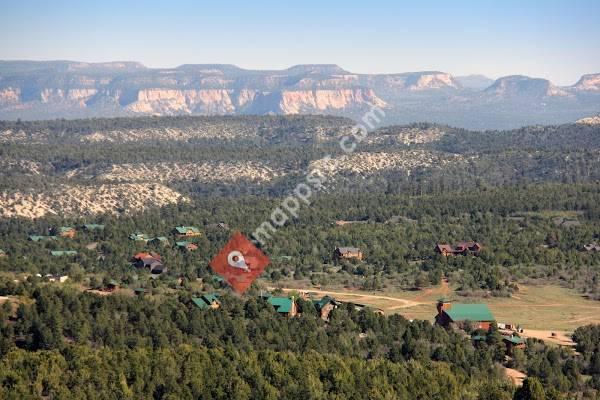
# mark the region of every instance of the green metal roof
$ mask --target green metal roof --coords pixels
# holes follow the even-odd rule
[[[103,230],[105,226],[106,225],[94,224],[84,224],[84,227],[88,230]]]
[[[494,321],[494,317],[486,304],[454,304],[448,309],[444,312],[454,321],[467,321],[465,320],[474,321]]]
[[[488,338],[484,335],[476,335],[471,338],[474,341],[484,341]]]
[[[519,344],[524,343],[524,340],[521,338],[517,336],[512,336],[508,337],[503,337],[503,340],[510,342],[514,344]]]
[[[176,246],[179,247],[185,247],[190,243],[187,241],[178,241],[177,243],[176,241]]]
[[[138,232],[136,232],[129,235],[129,237],[131,240],[142,241],[148,241],[149,239],[148,235]]]
[[[110,285],[115,286],[119,286],[119,284],[116,280],[112,279],[109,282]]]
[[[207,294],[203,295],[200,297],[192,297],[192,302],[201,309],[206,309],[210,308],[211,304],[214,302],[218,302],[218,295],[214,293],[212,294]]]
[[[202,296],[210,302],[219,301],[218,296],[218,294],[214,293],[210,294],[206,294]]]
[[[77,251],[69,250],[59,250],[57,251],[51,251],[51,255],[54,256],[72,255],[76,255],[77,253]]]
[[[292,309],[293,304],[293,300],[289,298],[285,297],[270,297],[266,300],[276,309],[277,312],[282,313],[289,313]]]
[[[192,297],[192,302],[201,309],[205,309],[209,308],[209,303],[208,303],[201,297]]]
[[[55,240],[57,239],[56,236],[52,236],[34,235],[30,235],[29,238],[29,240],[36,242],[43,240]]]
[[[163,236],[158,236],[160,237],[156,237],[151,240],[155,240],[163,242],[168,241],[168,239],[167,238]]]
[[[179,226],[175,228],[178,233],[184,234],[188,232],[188,231],[192,231],[194,233],[199,233],[200,231],[197,227],[191,226]]]
[[[335,300],[334,298],[326,295],[319,300],[314,300],[313,303],[318,307],[316,308],[320,309],[326,305],[331,302],[334,302]]]

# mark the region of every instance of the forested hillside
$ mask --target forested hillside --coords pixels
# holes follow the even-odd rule
[[[185,295],[133,299],[120,296],[104,297],[29,284],[18,288],[0,287],[1,293],[31,297],[33,304],[19,306],[14,317],[6,305],[0,311],[0,357],[0,394],[9,399],[46,397],[59,398],[216,398],[352,398],[375,399],[393,398],[486,399],[510,399],[515,389],[504,380],[497,363],[503,360],[505,348],[496,327],[485,333],[486,341],[475,348],[460,334],[446,331],[423,321],[408,322],[400,316],[382,317],[367,311],[357,312],[351,307],[336,310],[328,323],[318,318],[311,302],[301,302],[302,317],[289,319],[279,316],[267,302],[226,297],[220,310],[199,311]],[[575,332],[587,359],[576,358],[571,352],[546,346],[541,342],[529,341],[527,351],[514,358],[512,367],[528,370],[530,384],[541,383],[549,398],[562,398],[561,393],[578,392],[590,395],[582,373],[592,373],[592,386],[598,385],[597,350],[592,344],[597,336],[596,327]]]
[[[339,139],[352,133],[351,120],[318,116],[270,117],[184,117],[0,122],[0,398],[173,399],[177,398],[452,399],[597,399],[600,381],[597,316],[592,315],[600,298],[600,251],[593,251],[600,240],[600,126],[578,124],[478,132],[431,124],[385,127],[373,131],[349,154],[340,148]],[[278,286],[319,290],[327,287],[359,293],[434,293],[443,282],[457,303],[519,298],[528,285],[549,285],[568,291],[590,315],[570,317],[577,352],[532,338],[510,355],[496,324],[488,330],[468,328],[465,332],[434,325],[435,303],[422,302],[428,319],[409,321],[400,308],[385,316],[345,301],[323,320],[316,305],[298,292],[288,292],[298,303],[299,316],[283,317],[263,297]],[[244,296],[236,295],[207,265],[236,230],[251,236],[314,169],[323,176],[323,185],[260,246],[272,262]],[[475,255],[442,256],[435,251],[436,244],[477,241],[483,248]],[[133,265],[135,254],[158,253],[166,269],[159,275]],[[220,299],[220,308],[201,310],[191,298],[214,292]],[[195,227],[200,232],[189,249],[173,229],[177,226]],[[334,248],[359,247],[363,259],[336,259]],[[506,367],[528,375],[519,389],[505,377]],[[61,228],[74,228],[73,237],[57,235]]]

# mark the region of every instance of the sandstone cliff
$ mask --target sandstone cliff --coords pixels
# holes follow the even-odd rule
[[[353,107],[371,105],[381,107],[385,107],[386,103],[377,97],[372,89],[359,89],[318,90],[310,91],[306,90],[302,91],[286,91],[282,92],[280,107],[285,114],[295,114],[312,110],[322,111],[333,110],[341,110]]]
[[[583,75],[579,81],[574,85],[575,89],[583,91],[591,91],[600,92],[600,74],[589,74],[587,75]]]
[[[386,109],[386,124],[403,124],[418,121],[435,122],[470,128],[505,129],[530,124],[547,124],[566,123],[597,112],[600,102],[600,74],[585,75],[573,86],[558,87],[547,80],[516,75],[501,78],[490,84],[486,77],[476,79],[458,78],[441,71],[426,71],[384,74],[362,74],[349,72],[336,65],[298,65],[284,70],[246,70],[233,65],[217,64],[183,65],[175,68],[147,68],[138,63],[128,62],[89,63],[66,61],[0,61],[0,119],[29,119],[76,118],[145,115],[339,114],[357,120],[373,105]]]

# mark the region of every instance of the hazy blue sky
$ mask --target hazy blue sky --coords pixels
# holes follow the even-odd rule
[[[248,68],[275,69],[302,63],[335,63],[353,72],[371,73],[440,70],[456,74],[482,73],[494,77],[518,73],[550,79],[559,84],[572,84],[584,73],[600,72],[600,1],[421,1],[404,4],[400,1],[297,1],[287,5],[285,1],[126,1],[0,0],[0,59],[64,59],[88,61],[133,60],[155,67],[175,66],[184,63],[231,63]]]

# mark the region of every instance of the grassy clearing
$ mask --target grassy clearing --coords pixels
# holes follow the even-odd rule
[[[458,303],[483,303],[488,304],[498,322],[518,324],[527,329],[544,330],[551,330],[571,332],[578,327],[593,323],[600,323],[600,302],[585,299],[576,291],[553,285],[520,285],[520,291],[510,298],[471,298],[454,295],[451,289],[439,286],[419,291],[393,290],[375,291],[368,291],[348,290],[341,287],[321,287],[322,291],[341,292],[347,294],[333,296],[341,300],[352,301],[383,309],[386,314],[399,313],[409,319],[421,319],[433,321],[436,311],[435,305],[438,298],[443,297],[448,297]],[[303,291],[314,292],[316,288],[308,283],[303,286],[292,285],[284,287],[293,287]],[[408,300],[405,304],[400,300]],[[315,293],[316,297],[321,294]]]
[[[483,303],[488,304],[497,321],[516,324],[531,329],[571,331],[578,327],[592,323],[600,323],[600,303],[583,298],[580,294],[572,290],[551,285],[543,285],[537,286],[529,285],[520,287],[521,291],[510,298],[474,298],[460,297],[455,295],[449,297],[454,301],[462,303]],[[422,304],[399,311],[409,319],[423,319],[432,320],[436,312],[435,307],[435,296],[429,296],[427,299],[423,299]],[[408,293],[414,296],[414,291]],[[405,293],[398,293],[399,297]]]

